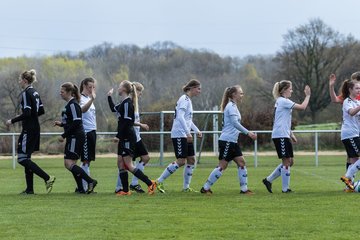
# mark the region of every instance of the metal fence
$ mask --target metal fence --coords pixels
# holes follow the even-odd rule
[[[295,130],[294,133],[299,133],[314,134],[314,150],[315,166],[319,166],[319,133],[340,133],[340,130]],[[159,164],[163,166],[164,154],[164,139],[165,135],[168,135],[172,132],[168,131],[159,130],[161,131],[141,132],[142,135],[159,135],[160,140],[159,149],[159,153],[160,155],[159,160]],[[12,137],[12,150],[13,168],[16,169],[16,144],[17,138],[21,133],[0,133],[0,137]],[[217,154],[217,138],[221,131],[203,131],[203,134],[213,134],[216,138],[214,136],[213,146],[213,150],[214,154]],[[253,146],[254,162],[254,166],[257,167],[258,165],[258,141],[254,141]],[[200,151],[198,151],[198,141],[194,133],[194,147],[199,159],[201,156],[201,143],[200,146]],[[62,133],[58,132],[48,132],[44,133],[41,133],[41,136],[58,136]],[[97,132],[98,135],[111,136],[115,136],[117,132]],[[271,131],[263,131],[259,130],[257,131],[252,131],[259,135],[262,134],[271,134]]]

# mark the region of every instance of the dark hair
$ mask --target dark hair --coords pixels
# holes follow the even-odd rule
[[[32,69],[28,71],[23,71],[25,72],[21,73],[20,78],[27,81],[29,84],[33,84],[32,83],[37,81],[36,78],[36,71],[33,69]]]
[[[344,80],[340,88],[341,92],[340,98],[345,99],[349,97],[350,93],[349,89],[353,89],[353,86],[354,88],[356,82],[353,80],[348,79]]]
[[[80,95],[79,88],[74,84],[70,82],[66,82],[61,85],[61,88],[65,88],[63,89],[67,92],[71,92],[71,94],[79,103],[80,101],[80,97],[81,97]]]
[[[273,89],[272,93],[274,98],[276,99],[282,95],[284,91],[288,89],[291,85],[292,84],[291,81],[287,80],[283,80],[279,82],[277,82],[275,83]]]
[[[80,84],[80,93],[82,93],[84,88],[84,85],[88,85],[89,82],[94,83],[95,83],[96,80],[94,78],[90,77],[83,79]]]
[[[183,91],[186,92],[188,91],[192,88],[197,87],[201,85],[200,83],[201,82],[196,79],[191,79],[187,84],[182,87]]]
[[[223,94],[222,100],[220,106],[221,111],[224,111],[225,108],[228,103],[230,98],[232,98],[233,94],[237,92],[237,91],[242,88],[241,87],[240,85],[234,85],[236,86],[228,87],[226,88]]]

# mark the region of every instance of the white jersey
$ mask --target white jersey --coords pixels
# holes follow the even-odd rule
[[[292,111],[293,108],[295,104],[294,102],[288,99],[283,97],[280,97],[276,100],[275,105],[274,116],[274,120],[272,132],[272,138],[290,138],[291,127]]]
[[[190,133],[192,126],[196,132],[198,131],[197,127],[193,124],[192,119],[193,111],[191,99],[185,94],[181,96],[177,102],[175,109],[175,113],[172,127],[171,132],[171,138],[186,138],[186,135]]]
[[[237,143],[240,132],[247,134],[248,130],[241,125],[241,115],[235,103],[231,101],[229,101],[226,106],[224,110],[223,117],[223,126],[221,134],[219,138],[219,140]],[[236,122],[236,125],[235,124],[232,120],[233,118]],[[235,125],[239,126],[238,129]]]
[[[360,101],[351,99],[352,98],[346,98],[343,103],[342,109],[343,113],[343,120],[341,128],[341,140],[347,139],[350,138],[359,137],[359,123],[360,113],[355,114],[357,115],[352,116],[349,114],[349,110],[357,107],[360,105]]]
[[[136,142],[139,142],[141,140],[140,131],[140,126],[135,126],[134,124],[134,127],[136,135]],[[133,122],[137,123],[140,123],[140,114],[136,112],[135,113],[135,121]]]
[[[89,132],[93,130],[96,130],[97,126],[96,125],[96,113],[94,104],[92,103],[90,107],[87,112],[82,113],[82,119],[83,125],[85,132]],[[90,102],[90,97],[81,94],[80,105],[82,108],[89,100]]]

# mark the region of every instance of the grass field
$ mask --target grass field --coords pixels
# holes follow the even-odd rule
[[[339,123],[324,123],[320,124],[315,124],[303,125],[299,125],[295,127],[295,130],[337,130],[341,129],[341,124]]]
[[[343,185],[338,178],[344,173],[345,157],[320,156],[320,167],[315,167],[312,156],[297,157],[296,165],[292,170],[291,187],[295,193],[289,194],[281,194],[281,178],[273,184],[274,193],[270,195],[262,184],[261,179],[268,175],[279,162],[275,157],[260,157],[258,167],[254,168],[248,156],[248,163],[249,186],[256,194],[249,196],[240,195],[236,169],[233,163],[213,187],[214,195],[206,196],[196,193],[182,193],[182,170],[177,172],[165,182],[168,192],[164,194],[157,193],[153,196],[135,194],[124,197],[118,197],[113,194],[116,177],[115,158],[100,158],[92,165],[92,176],[98,180],[97,194],[85,195],[77,195],[73,193],[75,186],[72,176],[64,167],[61,159],[40,159],[35,161],[51,174],[56,175],[57,179],[52,194],[46,194],[43,182],[36,178],[35,187],[36,195],[26,196],[17,194],[24,189],[23,169],[19,164],[14,171],[10,160],[0,160],[0,239],[344,239],[357,238],[356,224],[358,215],[356,204],[359,199],[360,194],[342,192]],[[215,158],[205,157],[194,173],[192,186],[199,190],[217,162]],[[164,167],[147,167],[145,173],[154,178],[159,176]]]

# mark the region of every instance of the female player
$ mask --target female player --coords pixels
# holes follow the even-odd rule
[[[283,80],[275,83],[273,90],[273,95],[276,101],[275,106],[274,122],[272,132],[272,138],[276,148],[279,159],[282,159],[282,163],[278,165],[272,173],[268,177],[263,179],[263,182],[269,192],[272,193],[272,182],[281,175],[282,177],[282,193],[290,193],[291,189],[289,188],[290,178],[290,167],[294,164],[293,151],[291,140],[297,142],[295,135],[291,131],[291,117],[293,109],[300,110],[305,110],[309,102],[311,91],[309,85],[304,88],[305,98],[301,104],[297,104],[289,99],[291,96],[293,91],[291,82],[287,80]]]
[[[64,129],[64,133],[59,137],[59,142],[62,142],[66,139],[64,154],[64,164],[67,169],[72,173],[75,180],[77,184],[78,193],[92,193],[97,184],[97,181],[93,179],[80,167],[76,164],[78,159],[81,157],[82,148],[84,143],[84,130],[82,122],[82,113],[80,105],[78,103],[80,100],[80,93],[77,86],[70,82],[68,82],[61,85],[60,94],[61,98],[67,102],[67,103],[62,113],[62,121],[55,121],[53,125],[65,128]],[[88,184],[88,188],[86,192],[83,188],[82,179],[84,179]]]
[[[195,192],[191,187],[190,189],[190,184],[195,164],[195,155],[192,135],[189,131],[194,130],[198,137],[202,138],[202,134],[193,122],[192,119],[193,111],[191,98],[197,96],[201,93],[201,85],[199,81],[195,79],[191,79],[183,88],[184,94],[179,99],[176,105],[174,119],[171,131],[171,136],[174,148],[175,154],[177,160],[169,164],[158,179],[157,178],[158,189],[161,193],[165,193],[164,185],[163,182],[180,167],[186,164],[184,171],[184,175],[183,192]]]
[[[331,74],[329,77],[329,90],[331,101],[335,103],[339,103],[342,104],[345,98],[344,98],[341,93],[338,97],[336,94],[334,86],[335,86],[336,80],[336,76],[335,74]],[[354,72],[351,76],[351,80],[358,81],[360,81],[360,72]],[[360,100],[360,95],[359,95],[355,97],[357,98],[355,99]]]
[[[238,85],[233,86],[225,89],[220,107],[223,112],[223,125],[222,132],[219,139],[219,165],[212,171],[203,187],[201,188],[200,192],[206,194],[212,194],[210,187],[220,178],[227,167],[229,162],[233,160],[238,165],[238,176],[240,184],[240,194],[253,194],[253,192],[247,188],[247,170],[242,152],[238,143],[238,138],[240,133],[247,135],[252,139],[256,141],[257,135],[249,131],[241,125],[241,116],[236,103],[240,103],[244,95],[242,88]]]
[[[80,88],[81,95],[80,104],[82,112],[82,120],[85,133],[85,140],[81,156],[81,160],[82,162],[81,167],[90,177],[90,162],[95,161],[96,143],[96,128],[97,130],[96,121],[96,114],[95,107],[93,103],[96,97],[95,88],[95,84],[96,82],[94,78],[90,77],[81,81]],[[82,180],[84,191],[87,191],[87,182],[84,180]]]
[[[137,160],[135,159],[139,157],[140,157],[140,160],[136,166],[136,168],[141,169],[139,170],[144,171],[145,165],[149,162],[150,158],[147,150],[145,145],[142,140],[140,134],[140,130],[141,128],[147,131],[149,130],[149,126],[147,124],[143,123],[140,122],[140,117],[139,110],[135,108],[135,118],[134,127],[136,135],[135,152],[134,151],[133,161]],[[144,193],[144,191],[141,187],[141,186],[138,182],[138,178],[135,176],[133,176],[132,181],[130,185],[130,189],[131,191],[135,191],[138,193]],[[144,88],[144,87],[141,83],[137,82],[135,82],[131,83],[135,86],[136,92],[138,99],[140,99],[142,95]],[[118,177],[116,192],[120,191],[120,189],[122,189],[120,176]]]
[[[343,104],[345,98],[341,95],[343,94],[341,92],[339,96],[336,95],[334,87],[336,80],[336,76],[335,74],[331,74],[329,78],[329,91],[331,99],[332,102],[336,103]],[[355,81],[360,81],[360,72],[356,72],[351,75],[351,79]],[[352,163],[351,159],[347,158],[346,161],[346,172]],[[346,192],[353,192],[353,190],[347,187],[343,190]],[[360,95],[356,95],[356,100],[360,100]],[[354,177],[352,177],[351,179],[353,182]]]
[[[353,176],[359,171],[360,167],[360,161],[358,161],[360,152],[360,141],[359,134],[360,130],[359,126],[360,110],[360,101],[356,99],[360,92],[360,83],[356,81],[350,80],[345,80],[341,88],[341,95],[344,99],[342,110],[343,112],[343,121],[341,129],[341,139],[345,147],[350,164],[346,172],[345,176],[342,176],[341,179],[351,191],[354,187],[352,181]]]
[[[119,195],[131,195],[131,192],[129,191],[128,176],[128,170],[135,176],[142,181],[147,184],[148,188],[148,194],[153,195],[155,192],[156,186],[156,182],[149,179],[140,169],[133,166],[132,159],[134,155],[134,149],[136,141],[136,136],[134,128],[135,114],[135,109],[137,109],[137,96],[136,92],[135,87],[132,83],[127,80],[123,80],[119,85],[118,92],[121,98],[121,102],[116,105],[114,104],[111,95],[114,93],[112,88],[108,93],[108,101],[110,108],[112,112],[116,112],[118,119],[118,130],[117,137],[119,141],[118,144],[118,161],[119,175],[121,180],[122,190],[116,193]]]
[[[25,71],[20,75],[19,82],[20,87],[24,89],[21,94],[21,106],[22,114],[6,121],[6,125],[10,126],[12,124],[21,121],[22,123],[22,131],[18,140],[18,147],[17,151],[18,155],[18,161],[25,169],[26,188],[21,194],[34,194],[33,181],[33,175],[34,173],[43,179],[45,183],[47,193],[50,193],[53,187],[55,180],[55,176],[50,176],[44,171],[34,162],[31,159],[32,152],[39,150],[40,138],[40,126],[38,116],[43,115],[45,112],[40,96],[37,91],[33,88],[32,83],[36,82],[36,71],[32,69],[33,70]]]

